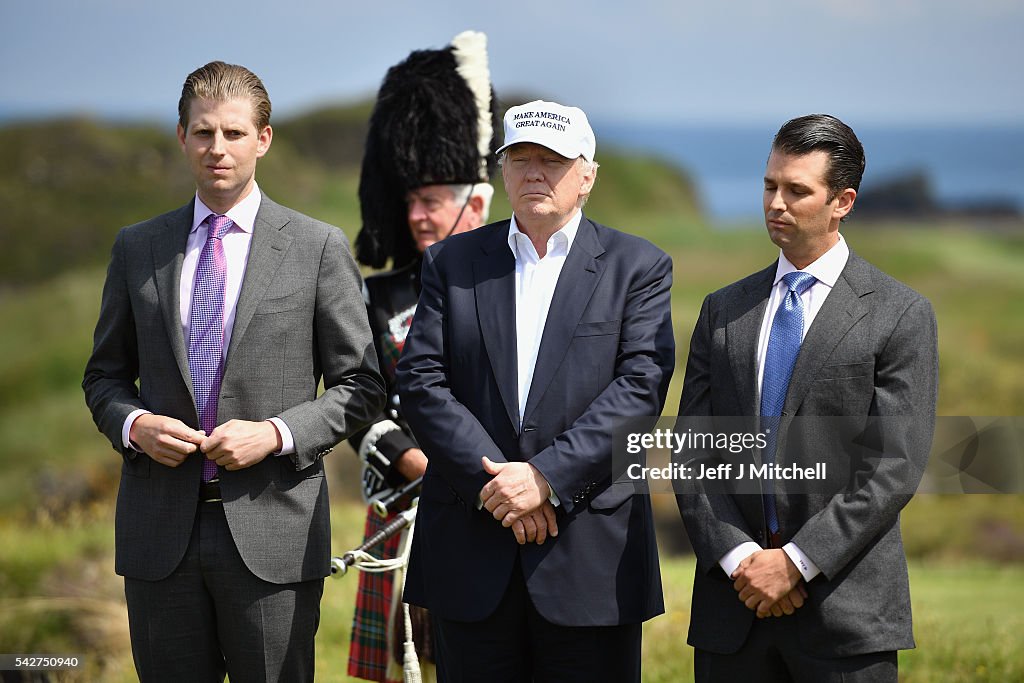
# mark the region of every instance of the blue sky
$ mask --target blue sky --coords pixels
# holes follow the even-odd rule
[[[265,80],[278,114],[287,116],[327,101],[343,101],[373,94],[387,68],[418,48],[443,46],[459,31],[472,27],[489,35],[492,75],[499,94],[526,91],[582,107],[595,119],[630,122],[773,123],[810,111],[827,111],[862,124],[932,125],[953,123],[1018,124],[1024,121],[1024,88],[1020,88],[1024,4],[1016,0],[815,0],[706,2],[637,0],[609,3],[568,0],[544,2],[446,2],[442,3],[298,1],[288,10],[283,2],[208,3],[182,2],[11,0],[0,6],[0,115],[29,115],[78,112],[125,118],[172,120],[180,85],[188,71],[214,58],[248,65]]]

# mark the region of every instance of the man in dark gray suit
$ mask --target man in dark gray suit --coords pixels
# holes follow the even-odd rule
[[[320,597],[330,558],[329,503],[322,459],[339,441],[371,421],[382,407],[384,394],[361,295],[359,274],[340,230],[273,203],[255,184],[255,166],[271,145],[270,102],[260,78],[243,67],[213,62],[188,75],[179,102],[178,138],[197,184],[196,197],[182,208],[122,230],[115,241],[83,387],[96,424],[124,457],[116,513],[116,571],[124,576],[134,658],[142,681],[220,681],[227,671],[232,681],[312,680]]]
[[[852,253],[839,231],[840,223],[852,210],[864,167],[863,148],[852,130],[833,116],[811,115],[788,121],[775,136],[764,179],[764,213],[769,236],[781,250],[777,263],[706,297],[693,333],[679,412],[681,416],[756,416],[779,427],[778,443],[784,443],[786,420],[806,416],[862,416],[864,420],[881,417],[885,457],[876,459],[871,472],[841,496],[821,492],[785,493],[784,483],[763,483],[761,496],[701,489],[677,496],[683,518],[698,559],[688,641],[694,648],[697,681],[897,681],[896,649],[914,648],[907,569],[899,532],[899,513],[915,490],[929,452],[937,397],[937,347],[935,318],[929,301]],[[761,456],[763,463],[782,460],[789,450],[774,451],[774,436]],[[898,430],[883,421],[898,416],[904,420]]]

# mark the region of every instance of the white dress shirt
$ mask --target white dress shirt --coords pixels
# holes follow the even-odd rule
[[[519,423],[521,427],[530,390],[540,345],[553,295],[561,271],[578,230],[582,214],[578,209],[567,223],[547,240],[545,257],[540,258],[530,238],[519,230],[514,214],[511,220],[508,237],[509,246],[515,258],[516,328]]]
[[[236,310],[248,257],[256,217],[263,197],[255,181],[252,191],[225,214],[233,223],[222,240],[226,264],[224,303],[224,326],[222,354],[227,357]],[[189,321],[193,288],[200,255],[207,241],[209,230],[206,218],[216,213],[206,206],[197,194],[195,199],[193,220],[186,246],[179,284],[179,313],[183,336],[187,348],[190,336]],[[277,428],[282,440],[282,448],[277,455],[294,453],[294,439],[287,425],[277,417],[269,419]],[[129,437],[131,427],[138,416],[150,412],[145,410],[135,410],[126,419],[122,432],[123,441],[126,447],[132,447]]]
[[[557,282],[580,225],[582,212],[578,209],[565,225],[547,240],[545,257],[541,258],[529,237],[518,229],[514,213],[511,219],[508,237],[508,243],[516,262],[515,278],[518,411],[520,428],[521,427],[547,317]],[[552,487],[548,499],[554,506],[560,506],[560,499]]]
[[[817,280],[800,295],[804,310],[804,325],[801,335],[801,342],[848,261],[850,250],[840,233],[838,242],[815,261],[802,270],[814,276]],[[771,327],[775,314],[789,291],[782,279],[786,274],[799,270],[780,251],[775,278],[759,334],[756,359],[757,369],[758,403],[760,403],[760,390]],[[762,548],[756,543],[750,541],[741,544],[724,555],[718,562],[726,574],[731,575],[741,561]],[[805,581],[809,581],[819,574],[821,569],[793,543],[789,542],[782,548],[800,571]]]

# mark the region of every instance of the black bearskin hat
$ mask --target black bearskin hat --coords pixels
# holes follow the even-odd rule
[[[356,258],[363,264],[380,269],[392,257],[394,269],[405,266],[419,256],[409,231],[405,198],[409,191],[427,184],[473,184],[488,181],[496,162],[497,136],[501,125],[489,74],[485,34],[468,30],[460,34],[444,49],[414,51],[402,62],[389,69],[381,85],[369,123],[362,164],[359,189],[362,227],[355,241]]]

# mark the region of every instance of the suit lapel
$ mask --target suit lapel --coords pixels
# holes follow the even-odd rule
[[[742,298],[729,303],[726,333],[726,341],[730,365],[735,383],[741,414],[754,415],[760,414],[757,399],[757,370],[756,365],[757,345],[761,326],[777,267],[776,262],[756,275],[744,288]]]
[[[598,239],[596,229],[590,221],[583,216],[578,231],[558,279],[546,320],[524,414],[524,422],[530,417],[562,362],[572,340],[577,326],[601,278],[603,266],[598,257],[605,251]]]
[[[234,351],[242,341],[256,308],[274,277],[292,240],[291,236],[281,231],[289,220],[282,208],[264,195],[256,218],[246,266],[238,299],[229,347],[225,362],[224,371],[226,375]]]
[[[193,390],[188,360],[188,352],[182,328],[180,313],[180,283],[182,264],[194,213],[194,200],[168,217],[165,229],[154,235],[151,241],[151,248],[154,266],[154,280],[156,285],[159,303],[172,351],[182,377],[191,395]]]
[[[511,423],[517,433],[519,432],[517,378],[517,356],[515,314],[515,259],[507,243],[508,220],[494,231],[494,236],[484,246],[482,256],[473,263],[474,285],[477,312],[481,333],[494,376],[504,405]]]
[[[812,382],[839,342],[860,318],[867,314],[867,307],[859,298],[873,291],[873,285],[865,262],[851,251],[848,261],[835,285],[816,316],[802,343],[790,381],[784,407],[784,414],[793,415],[797,412],[809,389]]]

